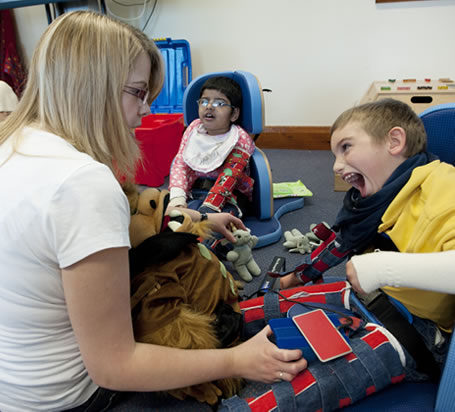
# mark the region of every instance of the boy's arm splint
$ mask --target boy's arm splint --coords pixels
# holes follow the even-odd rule
[[[235,148],[229,155],[223,165],[223,171],[218,177],[205,199],[202,205],[218,212],[221,212],[225,204],[229,199],[236,205],[236,197],[233,192],[237,185],[239,178],[245,178],[243,172],[249,161],[250,155],[246,152]]]
[[[280,277],[292,273],[298,278],[301,283],[305,284],[309,282],[318,283],[322,282],[322,274],[327,270],[343,262],[350,254],[351,250],[344,250],[341,245],[337,240],[337,235],[328,225],[323,222],[315,226],[311,231],[324,242],[310,254],[306,255],[301,263],[291,271],[276,273],[269,273],[270,276]]]

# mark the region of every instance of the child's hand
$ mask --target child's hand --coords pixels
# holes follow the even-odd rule
[[[272,334],[271,326],[266,326],[263,330],[244,343],[232,349],[234,353],[233,360],[233,365],[234,371],[238,372],[238,376],[248,379],[269,383],[277,382],[281,380],[290,381],[300,372],[309,366],[307,362],[302,356],[302,352],[298,349],[292,350],[278,348],[267,337]]]
[[[284,276],[280,278],[280,289],[287,289],[298,286],[301,286],[302,284],[299,280],[295,275],[294,273],[290,273],[289,275]]]
[[[357,273],[351,261],[349,260],[346,264],[346,276],[353,289],[358,293],[364,295],[368,294],[361,288]]]

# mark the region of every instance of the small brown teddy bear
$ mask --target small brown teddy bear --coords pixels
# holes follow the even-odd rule
[[[169,191],[150,188],[139,194],[135,189],[129,188],[125,190],[129,199],[132,213],[130,228],[131,249],[130,254],[131,289],[131,304],[135,337],[136,341],[189,349],[203,349],[227,347],[239,343],[242,319],[240,312],[237,284],[222,262],[197,239],[201,237],[206,238],[210,232],[210,223],[207,221],[194,223],[189,216],[179,211],[173,211],[168,217],[165,213],[169,199]],[[231,397],[241,388],[243,381],[239,379],[224,379],[169,391],[167,392],[181,400],[190,395],[201,402],[216,404],[220,397]]]

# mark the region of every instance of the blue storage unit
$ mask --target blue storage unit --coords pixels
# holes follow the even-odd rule
[[[170,38],[153,39],[160,50],[165,64],[165,78],[163,88],[159,95],[151,106],[151,113],[156,114],[160,114],[183,113],[183,109],[182,105],[184,92],[187,86],[192,79],[191,56],[189,43],[185,40],[174,40]]]

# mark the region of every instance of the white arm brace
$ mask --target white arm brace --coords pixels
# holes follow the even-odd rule
[[[356,271],[361,286],[364,291],[368,293],[383,286],[402,287],[407,287],[428,290],[445,293],[455,294],[455,250],[431,253],[410,253],[388,252],[378,252],[355,256],[351,260]]]

